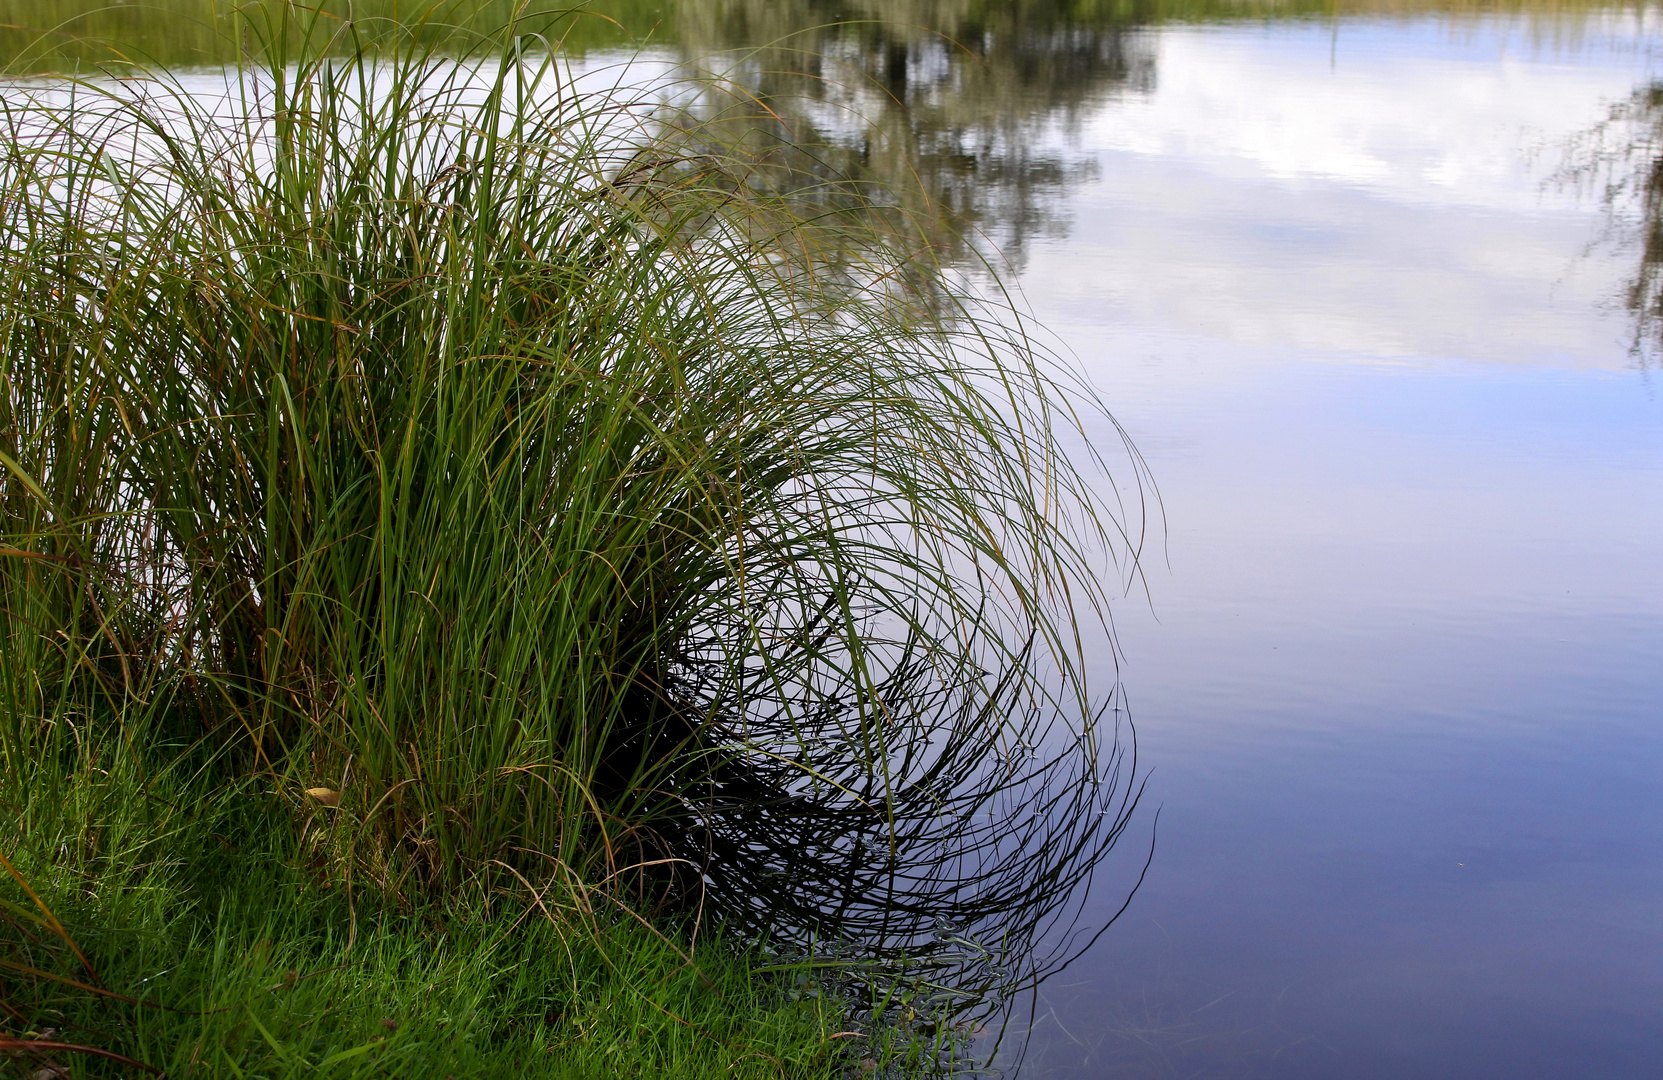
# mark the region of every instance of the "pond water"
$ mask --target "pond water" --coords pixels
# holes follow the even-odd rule
[[[1059,5],[1027,5],[1010,17],[942,15],[916,20],[974,53],[907,26],[819,31],[813,39],[837,90],[809,92],[860,112],[867,126],[838,136],[882,170],[884,152],[917,164],[938,202],[1007,258],[1026,302],[1099,388],[1148,460],[1164,501],[1165,545],[1146,557],[1145,586],[1117,610],[1124,682],[1150,782],[1140,813],[1154,862],[1127,910],[1081,959],[1022,1001],[997,1059],[1026,1077],[1498,1078],[1656,1075],[1663,1051],[1663,414],[1655,365],[1663,185],[1649,170],[1663,151],[1663,14],[1653,9],[1441,13],[1437,10],[1151,25],[1062,17]],[[1116,912],[1141,867],[1137,825],[1100,875],[1080,928],[1093,931]],[[790,28],[754,15],[729,36],[764,44]],[[754,63],[764,88],[794,89],[772,55]]]
[[[1663,1052],[1663,377],[1658,367],[1663,216],[1663,9],[1537,6],[1487,13],[1416,5],[1178,11],[1091,15],[1092,4],[904,2],[858,6],[737,0],[628,7],[657,26],[651,62],[773,43],[747,63],[763,93],[829,107],[824,132],[878,173],[916,172],[935,202],[944,250],[966,256],[965,233],[1005,260],[1026,304],[1093,382],[1141,449],[1160,488],[1166,530],[1116,614],[1125,687],[1150,785],[1122,851],[1103,868],[1078,928],[1092,933],[1121,906],[1153,841],[1149,873],[1121,916],[1080,959],[1021,1002],[996,1055],[1026,1078],[1655,1077]]]
[[[1146,35],[1147,81],[1046,134],[1077,180],[1057,185],[1045,207],[1054,225],[1023,248],[1020,281],[1036,313],[1074,352],[1147,456],[1165,502],[1167,549],[1145,564],[1149,592],[1118,611],[1126,683],[1159,824],[1153,867],[1124,917],[1077,963],[1037,992],[1024,1077],[1634,1077],[1655,1075],[1663,1055],[1663,408],[1647,349],[1639,221],[1597,186],[1569,182],[1589,159],[1589,132],[1661,76],[1655,16],[1593,16],[1544,28],[1516,18],[1399,18],[1160,28]],[[1121,897],[1100,885],[1099,918]]]

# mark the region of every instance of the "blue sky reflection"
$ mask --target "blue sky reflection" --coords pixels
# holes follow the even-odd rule
[[[1655,374],[1635,370],[1617,297],[1636,256],[1601,245],[1601,207],[1548,182],[1564,143],[1657,72],[1654,33],[1614,17],[1556,44],[1505,23],[1372,22],[1319,25],[1161,30],[1154,91],[1109,102],[1076,133],[1070,152],[1097,161],[1096,178],[1068,195],[1069,236],[1030,248],[1022,285],[1036,312],[1074,352],[1151,461],[1168,513],[1167,559],[1148,563],[1152,605],[1128,598],[1118,613],[1128,690],[1162,818],[1155,867],[1128,914],[1081,964],[1043,988],[1025,1076],[1493,1077],[1646,1076],[1663,1052],[1663,729],[1663,410]]]

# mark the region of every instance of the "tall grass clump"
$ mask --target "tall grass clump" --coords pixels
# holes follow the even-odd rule
[[[251,53],[225,75],[147,73],[5,86],[0,141],[0,733],[9,803],[29,810],[49,787],[87,781],[120,749],[139,772],[181,762],[286,808],[299,859],[319,881],[396,906],[512,890],[544,909],[718,912],[739,923],[906,940],[922,926],[1071,891],[1123,826],[1133,792],[1080,661],[1112,586],[1132,565],[1131,537],[1059,448],[1095,404],[1008,318],[940,275],[919,289],[914,253],[869,230],[847,194],[781,189],[724,132],[697,120],[716,85],[585,88],[517,25],[462,52],[281,3],[249,10]]]

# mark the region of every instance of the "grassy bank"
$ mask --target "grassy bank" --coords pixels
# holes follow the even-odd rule
[[[147,0],[143,3],[106,3],[95,0],[13,0],[0,18],[0,70],[13,74],[47,71],[93,72],[106,65],[146,68],[233,64],[249,45],[262,46],[258,33],[250,38],[247,16],[263,5],[269,14],[282,10],[284,0],[261,0],[254,4],[229,3],[224,0]],[[323,11],[330,20],[353,20],[372,37],[381,37],[398,25],[422,34],[433,44],[454,48],[459,37],[472,35],[476,43],[517,18],[522,32],[548,34],[568,55],[609,48],[628,48],[659,40],[665,17],[663,0],[599,0],[531,6],[511,0],[481,0],[466,5],[406,3],[396,0],[354,0],[309,6]],[[305,29],[297,25],[290,46],[305,46]],[[351,44],[342,44],[341,53],[350,54]]]
[[[880,1016],[851,1024],[851,1000],[813,968],[708,938],[695,944],[673,924],[651,929],[621,909],[593,910],[571,895],[545,894],[530,908],[517,897],[458,898],[398,908],[333,888],[297,853],[283,805],[251,789],[210,790],[166,771],[141,778],[116,752],[106,757],[102,783],[50,785],[24,806],[26,821],[3,837],[10,866],[0,887],[0,1006],[10,1015],[0,1041],[0,1072],[16,1076],[345,1077],[825,1077],[873,1071],[913,1074],[933,1046]]]
[[[248,54],[213,85],[123,66],[118,77],[8,85],[0,153],[0,749],[8,843],[6,1038],[75,1030],[77,1069],[268,1076],[324,1068],[412,1076],[568,1073],[819,1075],[949,1042],[954,993],[896,976],[954,951],[999,972],[1070,899],[1123,827],[1136,794],[1081,666],[1082,637],[1103,614],[1109,557],[1137,542],[1098,507],[1058,443],[1096,399],[1047,364],[1013,318],[952,285],[879,190],[854,177],[782,169],[743,132],[744,92],[709,82],[580,92],[534,34],[453,39],[273,4],[246,10]],[[766,940],[849,944],[838,992],[757,952]]]

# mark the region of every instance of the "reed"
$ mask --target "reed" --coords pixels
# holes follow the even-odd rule
[[[375,30],[295,5],[248,8],[248,52],[213,94],[195,77],[153,72],[9,86],[0,117],[0,501],[0,710],[8,802],[37,800],[45,761],[63,784],[91,775],[100,746],[127,746],[142,764],[190,755],[230,782],[257,778],[331,879],[397,903],[514,888],[585,903],[753,913],[775,872],[799,855],[780,828],[808,829],[823,869],[863,866],[829,886],[859,893],[922,841],[938,850],[916,881],[929,893],[1029,888],[1032,868],[1009,850],[976,865],[942,831],[1012,797],[1074,860],[1059,878],[1075,883],[1124,824],[1129,788],[1107,816],[1048,785],[1023,749],[1042,741],[1077,793],[1123,777],[1079,658],[1113,587],[1135,564],[1138,521],[1106,512],[1059,446],[1097,402],[1026,336],[1019,319],[919,263],[858,183],[791,189],[732,137],[735,110],[713,82],[579,90],[540,38],[517,24],[466,47],[418,27]],[[1080,822],[1046,823],[1034,814],[1068,804]]]

